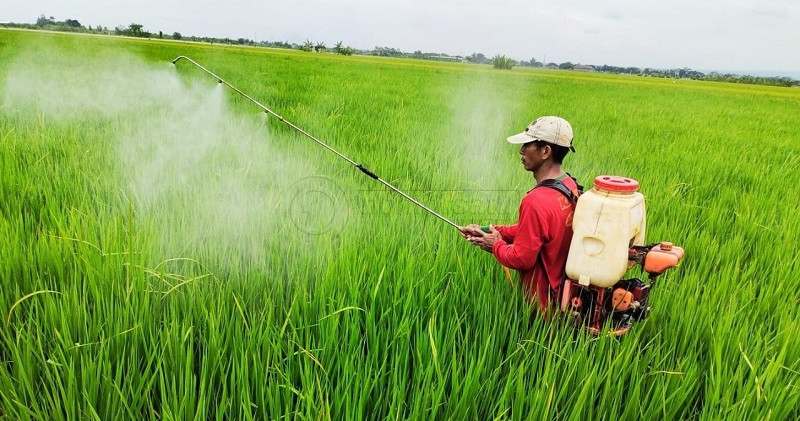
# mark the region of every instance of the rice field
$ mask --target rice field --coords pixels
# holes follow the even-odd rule
[[[0,418],[17,420],[110,419],[799,419],[800,411],[799,219],[800,93],[798,89],[526,69],[502,71],[483,66],[167,42],[0,30]],[[577,153],[568,155],[564,167],[587,186],[600,173],[636,178],[647,201],[647,241],[671,241],[687,249],[684,263],[661,277],[651,296],[652,316],[621,339],[576,333],[564,319],[541,320],[491,256],[467,244],[458,233],[237,96],[191,66],[169,63],[178,55],[188,55],[283,116],[459,224],[514,223],[519,200],[534,183],[505,137],[520,131],[538,115],[560,115],[573,123]]]

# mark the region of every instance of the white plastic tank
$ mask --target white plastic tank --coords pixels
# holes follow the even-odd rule
[[[574,215],[573,224],[574,232],[566,264],[566,273],[568,277],[582,285],[592,285],[605,288],[613,285],[621,279],[629,267],[628,254],[631,245],[644,245],[645,233],[645,205],[644,196],[638,192],[638,181],[625,177],[604,175],[595,178],[593,188],[579,197]]]

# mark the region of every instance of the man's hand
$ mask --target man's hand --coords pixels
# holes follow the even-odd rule
[[[470,240],[470,237],[479,237],[484,235],[484,233],[479,225],[475,224],[470,224],[470,225],[458,228],[461,232],[463,237]]]
[[[475,245],[488,252],[492,251],[494,244],[502,238],[500,232],[493,227],[495,226],[489,225],[490,231],[491,232],[487,233],[480,232],[483,234],[480,236],[471,236],[467,238],[471,243]]]

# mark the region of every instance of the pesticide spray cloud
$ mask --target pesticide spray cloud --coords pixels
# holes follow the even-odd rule
[[[492,189],[508,188],[509,174],[506,170],[510,167],[504,164],[516,152],[504,139],[512,134],[509,130],[518,113],[521,101],[518,96],[511,95],[523,88],[506,79],[498,79],[494,74],[478,73],[466,73],[451,101],[452,119],[450,125],[454,140],[458,141],[461,161],[480,165],[465,165],[463,173],[467,184],[475,188]]]
[[[460,81],[451,101],[450,107],[452,115],[449,128],[457,155],[452,160],[461,164],[454,172],[462,174],[461,184],[467,187],[466,191],[458,193],[464,196],[452,201],[463,205],[455,211],[459,219],[483,223],[500,223],[513,220],[520,193],[525,188],[519,184],[521,168],[516,164],[520,161],[516,155],[518,149],[508,144],[504,139],[513,134],[510,130],[519,112],[521,102],[515,94],[522,88],[513,80],[503,79],[494,74],[482,72],[465,73]]]
[[[16,109],[32,108],[50,121],[67,124],[101,120],[114,126],[105,140],[115,145],[113,156],[107,158],[119,160],[120,174],[108,174],[120,179],[120,189],[133,204],[140,225],[152,232],[151,242],[155,252],[163,258],[197,256],[236,265],[266,262],[281,242],[274,241],[277,226],[292,224],[291,205],[298,195],[297,183],[314,175],[313,167],[300,158],[283,153],[270,138],[261,118],[232,112],[226,104],[224,87],[204,79],[204,83],[188,84],[181,82],[172,64],[152,65],[130,56],[117,54],[91,58],[62,52],[38,50],[18,57],[10,67],[4,86],[4,106]]]

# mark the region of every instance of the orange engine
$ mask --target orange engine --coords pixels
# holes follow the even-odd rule
[[[646,253],[643,263],[643,269],[650,274],[654,274],[658,275],[671,268],[676,267],[684,255],[684,250],[680,247],[675,246],[671,243],[667,242],[662,242],[651,248],[649,252]]]
[[[648,275],[649,284],[639,279],[622,279],[608,289],[592,285],[580,285],[577,281],[569,279],[565,281],[561,290],[560,304],[561,310],[573,316],[591,333],[599,334],[606,325],[613,335],[620,336],[628,332],[633,322],[645,319],[649,314],[650,308],[648,304],[649,293],[657,277],[667,270],[678,265],[684,256],[684,249],[667,242],[663,242],[639,246],[632,246],[629,251],[629,260],[632,265],[639,264]]]

